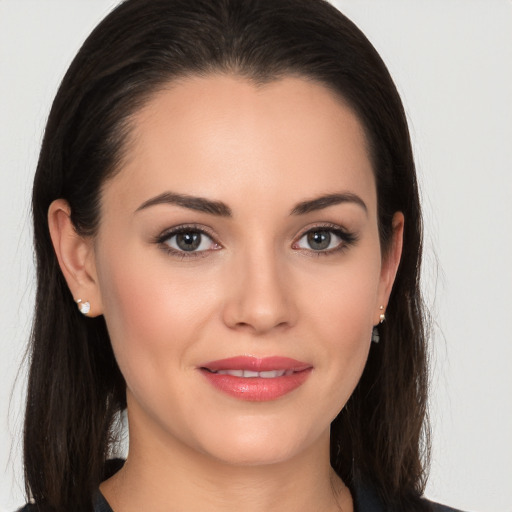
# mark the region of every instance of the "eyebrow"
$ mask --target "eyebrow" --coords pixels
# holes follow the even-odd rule
[[[290,212],[291,215],[303,215],[308,213],[326,208],[330,206],[346,203],[352,203],[358,205],[367,213],[368,211],[365,203],[358,195],[351,193],[335,193],[321,196],[314,199],[298,203]]]
[[[224,203],[219,201],[215,201],[204,198],[169,192],[165,192],[144,202],[137,208],[136,212],[147,208],[153,206],[161,204],[170,204],[218,216],[227,217],[232,217],[232,210]]]
[[[140,205],[135,212],[157,205],[164,204],[170,204],[197,211],[223,217],[232,217],[232,212],[231,208],[221,201],[210,200],[205,198],[170,192],[166,192],[149,199]],[[323,195],[314,199],[301,202],[292,208],[289,215],[302,215],[329,207],[335,205],[346,203],[352,203],[358,205],[367,213],[367,207],[363,200],[355,194],[351,193],[336,193]]]

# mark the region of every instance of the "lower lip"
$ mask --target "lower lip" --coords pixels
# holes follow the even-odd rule
[[[293,391],[303,384],[310,375],[312,367],[301,371],[275,378],[266,378],[258,377],[246,378],[229,375],[214,373],[207,370],[201,369],[202,373],[215,388],[229,395],[241,400],[261,402],[275,400]]]

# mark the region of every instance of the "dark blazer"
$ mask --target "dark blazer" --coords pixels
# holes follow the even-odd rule
[[[383,504],[371,486],[362,483],[355,486],[353,490],[354,508],[354,512],[411,512],[392,509]],[[430,506],[431,512],[463,512],[463,511],[440,504],[425,500]],[[110,510],[100,511],[103,512],[111,512]]]

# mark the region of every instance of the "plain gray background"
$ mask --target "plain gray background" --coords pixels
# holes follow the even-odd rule
[[[512,512],[512,292],[512,2],[508,0],[340,0],[333,3],[358,24],[383,56],[400,90],[409,117],[424,203],[426,232],[424,282],[427,299],[436,321],[432,341],[432,396],[433,462],[426,495],[469,511]],[[20,451],[24,369],[13,387],[30,328],[34,286],[29,209],[31,183],[48,108],[64,71],[88,33],[117,1],[111,0],[0,0],[0,327],[0,512],[11,511],[23,502]]]

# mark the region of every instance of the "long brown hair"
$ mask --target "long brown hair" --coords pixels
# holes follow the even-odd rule
[[[107,16],[87,39],[66,73],[51,109],[38,162],[33,191],[33,218],[38,280],[35,317],[31,340],[30,370],[24,436],[24,460],[27,492],[42,510],[90,510],[92,494],[104,477],[105,462],[111,455],[118,413],[125,408],[125,382],[117,366],[103,318],[83,318],[76,308],[57,263],[48,230],[47,211],[52,200],[64,197],[71,206],[71,217],[78,234],[94,236],[99,220],[99,193],[103,182],[119,170],[131,117],[157,90],[178,77],[216,73],[233,73],[259,84],[287,75],[301,76],[324,84],[350,104],[365,128],[377,186],[379,233],[384,252],[388,248],[393,213],[402,211],[405,217],[404,252],[378,343],[373,345],[362,377],[350,400],[331,425],[331,465],[350,487],[359,479],[371,481],[384,503],[411,511],[423,508],[420,498],[425,484],[424,461],[429,447],[426,427],[427,357],[423,307],[419,285],[422,244],[422,223],[414,163],[405,114],[397,90],[380,56],[358,27],[324,0],[126,0]]]

